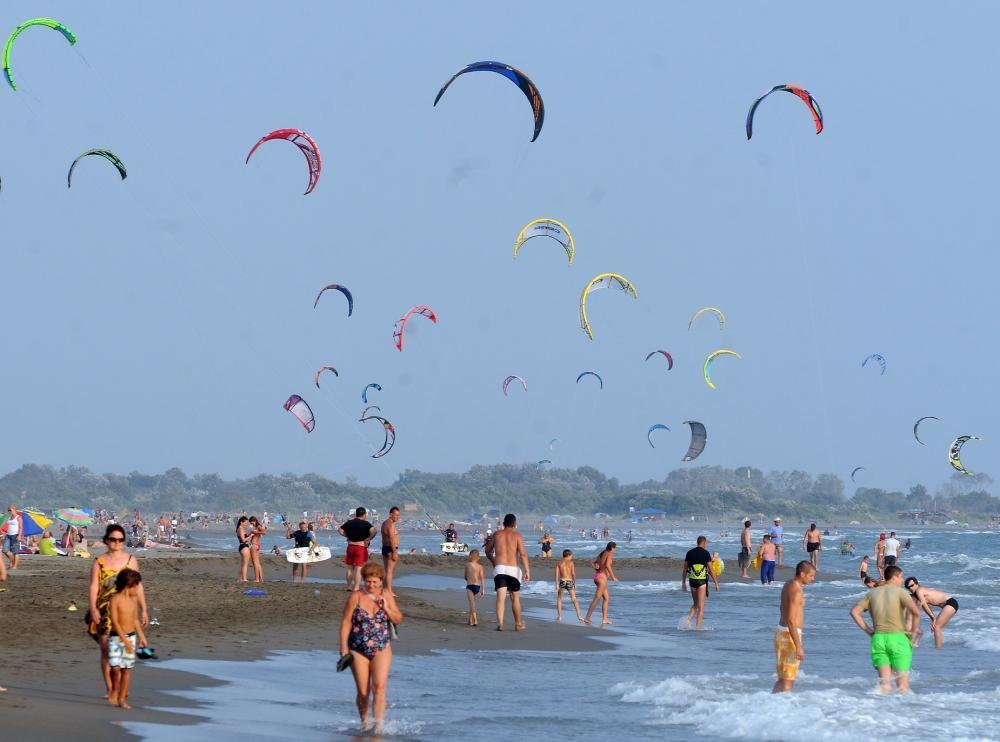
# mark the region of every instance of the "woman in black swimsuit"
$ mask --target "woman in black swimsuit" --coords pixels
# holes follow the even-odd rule
[[[238,542],[238,552],[241,558],[240,577],[240,582],[248,582],[247,574],[251,559],[251,545],[246,533],[248,518],[244,515],[239,518],[237,522],[235,531]]]
[[[551,558],[552,544],[555,543],[555,539],[550,534],[546,532],[539,541],[538,543],[541,544],[542,557]]]

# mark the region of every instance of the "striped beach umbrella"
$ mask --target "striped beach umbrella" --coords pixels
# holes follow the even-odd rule
[[[54,514],[57,519],[63,522],[77,527],[90,525],[92,522],[92,517],[86,512],[78,508],[62,508],[55,511]]]

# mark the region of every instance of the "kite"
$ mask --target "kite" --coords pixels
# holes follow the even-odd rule
[[[593,341],[593,334],[586,314],[586,302],[589,294],[595,290],[613,287],[630,294],[633,298],[637,298],[637,291],[633,284],[624,276],[614,273],[604,273],[596,276],[589,281],[582,292],[579,305],[580,321],[583,329],[589,338]]]
[[[918,432],[918,428],[921,422],[928,419],[939,420],[939,418],[932,416],[925,416],[918,419],[914,424],[913,429],[913,433],[914,437],[920,445],[925,445],[919,437]]]
[[[353,312],[353,297],[350,291],[344,286],[337,284],[330,284],[321,289],[314,302],[314,309],[316,308],[320,299],[324,292],[331,289],[339,291],[346,297],[348,304],[348,316],[350,317]]]
[[[962,448],[967,441],[972,440],[982,440],[980,437],[972,435],[963,435],[955,439],[952,443],[949,449],[949,462],[955,470],[967,475],[973,476],[973,472],[968,471],[964,466],[960,458]]]
[[[369,389],[374,389],[377,391],[382,391],[382,387],[377,383],[370,383],[363,389],[362,396],[363,403],[368,404],[367,393]]]
[[[519,381],[523,388],[526,393],[528,388],[525,380],[519,376],[515,375],[508,375],[504,380],[502,384],[502,389],[505,396],[509,396],[508,393],[508,388],[511,382],[515,380]]]
[[[402,353],[403,339],[406,325],[411,316],[415,314],[426,317],[434,323],[438,322],[436,315],[432,308],[425,306],[414,306],[401,318],[396,322],[393,333],[394,342],[397,349]]]
[[[862,363],[863,369],[871,359],[877,362],[881,368],[880,376],[886,372],[887,363],[885,357],[882,355],[877,353],[873,353],[866,357]]]
[[[647,361],[655,355],[659,353],[663,355],[666,360],[668,364],[668,371],[672,370],[673,364],[673,360],[671,355],[667,351],[661,350],[656,350],[651,352],[646,356],[645,360]]]
[[[807,106],[812,114],[817,134],[823,132],[823,115],[818,103],[809,92],[800,86],[789,84],[777,85],[754,101],[748,113],[746,121],[746,134],[748,141],[752,136],[752,125],[756,109],[765,98],[776,91],[788,92],[800,98]]]
[[[852,471],[851,476],[852,482],[856,482],[855,476],[859,471],[866,470],[866,467],[862,466],[858,466],[860,467],[857,467]]]
[[[552,461],[547,459],[543,459],[538,461],[537,460],[537,465],[540,466],[547,465],[545,464],[552,465]]]
[[[385,438],[382,447],[372,455],[372,458],[380,458],[389,452],[394,445],[395,439],[395,432],[394,428],[390,422],[384,418],[376,415],[362,417],[360,421],[365,422],[371,420],[378,420],[382,425],[385,432]]]
[[[26,29],[32,26],[44,26],[59,32],[63,35],[70,45],[75,45],[77,38],[67,27],[57,21],[46,18],[36,18],[24,22],[15,28],[8,38],[4,47],[2,57],[2,66],[5,77],[12,90],[17,90],[10,66],[10,55],[14,41]]]
[[[79,155],[72,163],[67,176],[67,187],[70,188],[73,173],[76,166],[84,157],[91,156],[99,156],[109,161],[118,171],[121,177],[121,180],[125,180],[127,176],[127,172],[123,163],[113,152],[105,149],[90,149]]]
[[[521,229],[516,238],[513,253],[515,259],[518,255],[519,251],[523,244],[534,237],[547,236],[561,244],[567,254],[568,262],[571,266],[575,253],[575,245],[573,237],[566,225],[557,220],[549,218],[539,218],[528,223]]]
[[[293,394],[287,400],[284,404],[284,409],[294,415],[307,433],[311,433],[315,427],[315,421],[313,413],[309,405],[299,395]]]
[[[704,451],[707,440],[707,432],[705,427],[701,422],[691,421],[685,421],[683,424],[689,425],[691,429],[691,440],[689,448],[682,461],[687,462],[694,460]]]
[[[706,384],[712,389],[717,389],[710,375],[711,366],[716,358],[723,355],[730,355],[742,360],[742,357],[739,353],[728,349],[719,349],[709,354],[706,358],[703,368],[703,373]]]
[[[520,88],[527,98],[532,108],[534,119],[534,132],[531,141],[534,142],[539,136],[544,120],[544,105],[539,91],[532,81],[521,71],[504,63],[493,61],[483,61],[467,65],[452,76],[441,88],[437,94],[433,104],[435,107],[448,88],[459,76],[469,72],[480,71],[489,71],[498,73],[508,78]]]
[[[717,317],[719,322],[720,330],[724,329],[726,319],[724,313],[719,309],[715,307],[703,307],[695,312],[689,320],[688,329],[690,331],[694,323],[699,316],[707,312],[713,312]]]
[[[255,151],[265,142],[276,139],[283,139],[296,145],[305,156],[309,170],[309,176],[308,185],[304,195],[311,193],[318,183],[321,174],[322,166],[320,152],[314,140],[306,133],[297,129],[278,129],[264,136],[254,145],[247,156],[245,164],[249,162]]]
[[[339,373],[334,367],[327,365],[320,368],[315,374],[314,379],[315,384],[318,390],[320,387],[320,375],[325,371],[331,371],[334,375],[339,377]]]
[[[651,447],[655,447],[652,440],[651,435],[654,430],[661,429],[665,430],[670,431],[669,427],[664,424],[658,423],[653,425],[648,429],[647,434],[647,439]]]
[[[595,372],[591,371],[585,371],[580,373],[576,379],[577,385],[583,377],[588,375],[593,376],[598,380],[600,385],[600,389],[603,389],[603,380],[601,376]]]
[[[559,440],[558,438],[554,438],[550,440],[549,445],[550,450],[554,450],[554,446]]]
[[[363,411],[360,419],[362,420],[367,417],[370,410],[375,410],[381,412],[380,406],[374,405],[368,405]]]

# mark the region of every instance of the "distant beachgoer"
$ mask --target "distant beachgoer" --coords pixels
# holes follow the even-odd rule
[[[768,585],[774,583],[775,561],[777,547],[772,543],[770,534],[765,534],[761,545],[759,549],[759,555],[761,559],[760,574],[760,580],[762,584]]]
[[[138,571],[124,567],[117,575],[115,581],[116,591],[110,600],[110,616],[112,628],[108,641],[109,666],[111,671],[112,687],[107,700],[112,705],[116,705],[125,710],[130,709],[127,700],[130,685],[131,673],[135,663],[137,647],[147,647],[147,641],[142,627],[140,598],[139,594],[142,578]]]
[[[480,552],[476,549],[471,549],[464,570],[464,576],[466,584],[466,593],[468,600],[469,609],[468,626],[478,626],[478,617],[476,609],[476,600],[480,599],[485,595],[484,571],[482,566],[479,562]]]
[[[744,520],[743,529],[741,536],[741,548],[738,559],[739,567],[741,571],[741,578],[746,579],[750,579],[748,572],[751,560],[752,539],[751,520]]]
[[[916,600],[919,606],[928,616],[931,620],[931,628],[935,637],[935,647],[940,649],[943,644],[943,628],[955,615],[959,609],[958,601],[950,595],[939,590],[921,586],[916,577],[911,576],[906,578],[904,586]],[[940,608],[936,617],[931,609],[932,606]]]
[[[354,591],[359,591],[362,577],[362,569],[368,561],[368,546],[377,533],[375,527],[365,519],[367,510],[363,507],[358,507],[355,511],[355,517],[345,522],[339,527],[338,532],[347,539],[348,543],[345,558],[345,564],[347,568],[346,576],[348,587]],[[384,573],[380,580],[384,579]]]
[[[342,657],[348,656],[357,691],[356,702],[364,733],[373,728],[369,718],[369,701],[372,701],[374,720],[374,734],[381,734],[387,705],[387,687],[392,658],[390,624],[399,625],[404,618],[396,603],[394,597],[383,590],[384,567],[372,561],[359,568],[360,579],[364,581],[364,590],[353,591],[346,600],[340,630],[340,653]],[[359,508],[363,517],[365,511]]]
[[[139,572],[138,560],[132,555],[125,551],[126,534],[123,527],[117,524],[107,525],[103,541],[107,549],[107,554],[94,560],[91,570],[88,597],[89,610],[85,617],[88,622],[88,633],[99,643],[101,670],[109,700],[113,689],[109,651],[109,637],[112,632],[110,604],[116,589],[116,578],[123,569],[127,568]],[[144,628],[149,622],[143,585],[139,583],[137,590],[137,596],[141,624]]]
[[[777,681],[773,688],[772,693],[790,692],[793,688],[801,660],[805,659],[805,653],[802,635],[804,623],[804,612],[805,598],[803,587],[814,582],[817,569],[810,563],[803,560],[797,564],[794,578],[785,583],[781,591],[779,624],[774,633]]]
[[[562,621],[562,612],[563,592],[567,593],[576,611],[578,621],[583,622],[583,618],[575,591],[576,581],[576,573],[572,550],[564,549],[562,553],[562,559],[556,564],[555,573],[555,579],[557,588],[556,597],[556,606],[557,622]]]
[[[886,567],[897,565],[898,561],[899,552],[901,545],[896,536],[895,531],[891,531],[889,537],[884,543],[884,563]]]
[[[538,542],[541,546],[542,558],[551,558],[552,544],[556,542],[555,538],[549,533],[546,531]]]
[[[458,532],[455,528],[455,524],[452,522],[444,529],[440,529],[440,531],[444,536],[446,543],[457,543],[459,538]]]
[[[494,535],[493,531],[488,529],[482,545],[483,552],[490,562],[493,567],[497,566],[493,554],[493,545]]]
[[[609,579],[618,582],[619,580],[613,569],[613,555],[617,547],[616,543],[612,541],[607,544],[605,548],[592,562],[595,572],[593,579],[596,586],[596,591],[583,622],[590,625],[592,615],[598,602],[602,601],[601,611],[602,615],[602,626],[613,624],[608,617],[610,598],[608,586]]]
[[[298,528],[295,532],[291,531],[291,525],[286,518],[285,522],[287,539],[294,539],[295,548],[309,548],[315,545],[316,538],[307,521],[303,520],[298,523]],[[308,564],[304,564],[292,563],[292,583],[296,582],[296,575],[300,575],[300,582],[304,583],[307,573]],[[275,546],[276,551],[279,548]]]
[[[884,564],[886,534],[883,531],[880,535],[873,548],[876,558],[876,566],[879,576],[882,577],[884,573],[885,563]]]
[[[392,595],[392,582],[395,569],[397,565],[400,540],[396,524],[401,518],[401,510],[396,506],[392,506],[389,512],[389,516],[380,526],[381,538],[381,552],[383,559],[383,565],[386,572],[384,589]]]
[[[708,582],[710,578],[713,582],[718,593],[720,586],[717,577],[710,566],[712,557],[706,548],[708,541],[707,536],[699,535],[696,541],[696,546],[686,553],[681,576],[681,591],[687,591],[689,586],[692,597],[692,605],[684,624],[689,627],[694,618],[696,631],[701,629],[708,592]]]
[[[254,582],[264,582],[264,573],[260,557],[261,540],[262,536],[266,534],[267,528],[256,516],[249,517],[249,523],[252,529],[249,536],[251,561],[254,573]]]
[[[23,514],[19,512],[14,504],[11,504],[7,510],[9,518],[6,523],[7,530],[3,540],[2,552],[7,554],[10,565],[10,570],[14,570],[18,568],[20,544],[19,543],[20,537],[24,530],[23,525]]]
[[[503,631],[506,597],[510,595],[512,611],[516,630],[520,631],[526,628],[522,618],[520,598],[521,581],[530,581],[530,566],[522,534],[516,528],[517,522],[515,514],[508,513],[504,516],[502,529],[495,533],[486,555],[494,565],[493,576],[496,596],[497,631]],[[523,572],[518,566],[519,560],[523,567]]]
[[[862,559],[859,568],[859,576],[860,580],[864,583],[870,579],[869,574],[869,556],[865,555]]]
[[[782,519],[779,517],[775,517],[773,524],[769,529],[768,534],[770,535],[770,539],[776,550],[777,558],[777,564],[780,566],[783,560],[783,534]]]
[[[803,536],[803,548],[808,554],[812,565],[818,572],[820,553],[822,549],[822,535],[814,522]]]
[[[247,532],[249,528],[249,519],[244,515],[238,519],[235,531],[238,542],[238,552],[241,558],[240,575],[240,582],[248,582],[247,572],[251,562],[251,544]]]
[[[629,529],[626,535],[626,543],[630,543],[632,542],[633,534],[631,529]]]
[[[871,636],[870,651],[873,665],[878,675],[880,691],[885,695],[891,692],[891,678],[895,676],[896,690],[901,693],[911,693],[908,676],[912,660],[912,649],[911,642],[919,630],[920,611],[910,594],[902,587],[903,573],[899,566],[888,566],[885,570],[885,584],[872,589],[851,609],[850,614],[857,626]],[[862,614],[866,611],[870,613],[874,627],[869,627]]]

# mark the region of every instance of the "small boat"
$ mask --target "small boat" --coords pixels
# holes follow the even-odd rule
[[[468,554],[470,550],[468,544],[464,543],[450,542],[442,542],[440,546],[442,554]]]

